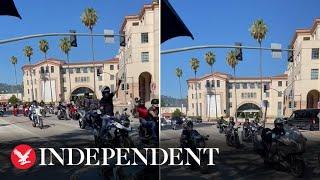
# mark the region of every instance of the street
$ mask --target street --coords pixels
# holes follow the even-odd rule
[[[215,125],[207,123],[200,124],[196,124],[194,128],[199,131],[200,134],[210,136],[207,142],[207,147],[220,148],[220,155],[215,158],[216,166],[212,167],[208,174],[202,174],[196,170],[192,170],[179,166],[162,166],[161,171],[161,179],[182,179],[186,180],[219,179],[252,179],[256,178],[263,179],[295,179],[290,173],[277,171],[264,165],[262,158],[254,152],[251,143],[242,142],[242,148],[238,149],[226,145],[225,136],[224,134],[219,134],[218,130]],[[320,175],[320,164],[318,164],[316,154],[320,152],[320,131],[304,131],[303,133],[307,139],[307,150],[304,155],[307,166],[306,170],[305,179],[319,179]],[[160,144],[161,147],[175,147],[179,146],[179,139],[182,131],[181,128],[177,130],[173,130],[167,127],[162,129]]]
[[[74,120],[58,120],[55,115],[48,115],[48,117],[44,118],[44,128],[32,127],[31,122],[28,118],[21,115],[14,117],[10,114],[0,118],[0,165],[0,180],[9,179],[45,179],[49,180],[52,179],[63,179],[70,180],[71,175],[80,171],[87,170],[81,166],[57,166],[51,167],[49,166],[41,167],[37,165],[25,171],[14,168],[10,161],[10,154],[14,147],[20,144],[27,144],[34,148],[35,150],[40,147],[54,147],[52,148],[70,147],[74,148],[77,147],[81,148],[88,147],[94,147],[93,140],[93,136],[91,131],[89,128],[84,130],[79,128],[78,121]],[[99,168],[95,167],[90,173],[90,177],[97,178],[102,178],[99,174]],[[137,123],[134,118],[132,123],[133,129],[137,128]],[[136,134],[134,130],[131,135],[134,139]],[[38,159],[36,164],[39,164],[39,157]],[[93,171],[97,173],[92,173]]]

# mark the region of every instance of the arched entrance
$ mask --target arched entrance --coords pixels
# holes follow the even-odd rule
[[[255,117],[259,116],[260,111],[260,107],[257,105],[253,103],[245,103],[240,106],[239,107],[237,110],[237,118],[243,119],[248,118],[251,120],[252,119],[257,118]]]
[[[308,92],[307,97],[307,108],[318,108],[318,105],[320,93],[318,90],[312,90]]]
[[[71,101],[76,101],[76,99],[77,99],[84,96],[85,93],[89,93],[90,97],[93,97],[94,95],[94,91],[91,89],[87,87],[79,87],[72,91],[71,96]]]
[[[151,88],[150,90],[152,75],[148,72],[144,72],[139,75],[139,94],[140,98],[142,98],[146,101],[150,101],[151,93]]]

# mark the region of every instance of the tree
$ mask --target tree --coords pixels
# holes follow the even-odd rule
[[[262,19],[259,19],[255,21],[254,22],[249,30],[251,34],[251,35],[259,44],[260,49],[259,52],[259,57],[260,63],[259,61],[260,81],[260,99],[262,104],[262,101],[262,81],[262,48],[261,50],[262,41],[265,37],[268,30],[268,28],[267,26]],[[261,111],[262,112],[262,108]],[[262,117],[262,113],[261,114]]]
[[[45,76],[45,74],[48,69],[49,73],[49,79],[50,91],[51,99],[51,103],[53,103],[53,95],[52,90],[51,77],[51,73],[47,60],[47,52],[49,49],[49,45],[48,41],[44,40],[40,40],[39,43],[39,47],[40,51],[44,53],[44,58],[47,63],[46,62],[46,67],[45,72],[43,72]],[[42,79],[44,80],[44,100],[45,98],[45,83],[47,79],[48,78],[43,77]]]
[[[13,64],[14,68],[15,82],[16,87],[17,85],[17,80],[16,67],[17,61],[18,63],[17,57],[13,56],[10,58],[10,62]],[[17,98],[18,96],[18,90],[17,92]]]
[[[173,118],[177,117],[181,117],[182,116],[182,112],[178,109],[177,109],[172,113],[171,117]]]
[[[32,68],[31,61],[31,57],[33,54],[33,50],[31,46],[25,46],[25,48],[23,50],[25,56],[28,57],[29,67],[30,67],[29,72],[30,70],[31,84],[32,88],[31,91],[32,97],[32,101],[34,101],[34,92],[33,83]]]
[[[71,83],[70,72],[69,63],[70,65],[69,58],[69,53],[71,49],[70,39],[69,41],[69,39],[65,37],[66,38],[60,39],[60,48],[61,50],[66,56],[68,64],[68,69],[69,85],[69,91],[70,95],[69,98],[69,102],[71,99]]]
[[[211,75],[213,76],[213,65],[215,62],[215,54],[212,52],[210,51],[205,54],[205,59],[207,63],[210,67],[210,71]],[[215,109],[216,119],[218,119],[217,112],[217,107],[216,92],[215,85],[213,85],[214,89],[215,103]],[[211,97],[209,100],[209,120],[210,118],[210,113]],[[212,77],[213,80],[215,79]],[[215,82],[215,81],[212,81],[214,82]],[[210,86],[209,88],[211,88]]]
[[[176,76],[178,77],[179,83],[180,95],[180,99],[182,99],[181,83],[181,78],[183,73],[182,69],[178,68],[176,68]],[[182,110],[182,103],[181,105],[181,112]]]
[[[236,55],[235,51],[231,50],[232,51],[229,51],[226,58],[227,62],[228,65],[233,69],[234,83],[234,90],[235,106],[234,104],[235,110],[235,118],[237,123],[237,99],[236,82],[236,67],[238,63],[238,60],[236,59]]]
[[[198,89],[197,77],[196,74],[197,76],[197,71],[199,67],[199,63],[200,63],[198,59],[196,58],[191,58],[190,64],[191,66],[191,68],[194,72],[195,78],[195,82],[196,98],[196,116],[198,116],[198,93],[197,89]]]
[[[82,14],[81,17],[82,23],[90,30],[91,38],[91,46],[93,62],[94,72],[94,93],[96,96],[96,75],[95,60],[94,52],[93,41],[93,37],[92,35],[93,31],[93,27],[96,25],[98,18],[96,11],[92,8],[86,8]]]
[[[9,98],[8,103],[13,104],[17,104],[19,101],[19,99],[14,95],[13,95]]]

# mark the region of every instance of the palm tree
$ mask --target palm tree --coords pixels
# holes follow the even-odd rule
[[[210,67],[210,71],[213,77],[213,65],[215,62],[215,54],[212,52],[210,51],[205,54],[205,59],[207,63]],[[214,88],[215,102],[215,109],[216,119],[218,119],[217,112],[217,107],[216,92],[215,86],[214,84]],[[210,120],[210,115],[211,107],[210,109],[211,101],[211,97],[209,100],[209,118]]]
[[[261,50],[262,41],[265,37],[268,30],[268,28],[267,26],[262,19],[259,19],[254,22],[249,30],[251,34],[251,35],[259,44],[260,49],[259,51],[260,61],[259,65],[260,73],[260,98],[262,104],[262,48]],[[262,113],[261,114],[260,118],[261,116],[262,118]],[[261,111],[262,112],[262,108]]]
[[[40,51],[44,53],[44,56],[46,62],[47,60],[47,52],[49,49],[49,45],[48,41],[44,40],[40,40],[39,43],[39,47]],[[46,69],[44,73],[48,73],[46,71],[48,68],[49,74],[49,79],[50,91],[51,99],[51,103],[53,103],[52,85],[51,82],[51,72],[47,61],[46,65]],[[41,78],[44,80],[44,100],[45,98],[45,83],[47,79],[48,78],[43,77],[45,78]]]
[[[90,30],[91,38],[91,46],[93,62],[94,72],[94,92],[96,96],[96,69],[94,64],[95,60],[93,44],[93,35],[92,37],[93,28],[97,22],[98,18],[96,11],[92,8],[86,8],[81,16],[82,23]]]
[[[34,101],[34,93],[33,88],[34,90],[33,85],[33,81],[32,70],[31,61],[31,57],[33,54],[33,50],[31,46],[25,46],[25,48],[23,50],[25,56],[29,58],[28,59],[30,70],[29,68],[31,79],[31,87],[32,85],[31,89],[32,87],[31,91],[32,97],[32,101]]]
[[[196,115],[198,118],[198,93],[197,89],[198,85],[196,77],[197,71],[199,67],[199,63],[200,63],[198,59],[196,58],[191,58],[190,64],[191,66],[191,68],[194,72],[195,78],[195,82],[196,98]]]
[[[180,99],[182,99],[181,84],[181,80],[180,82],[183,73],[182,69],[178,68],[176,68],[176,76],[178,77],[179,81],[180,96]],[[181,106],[181,112],[183,112],[182,107],[182,103]]]
[[[229,51],[226,58],[227,62],[228,65],[233,69],[234,83],[234,90],[235,106],[234,104],[235,110],[235,118],[237,123],[237,99],[236,82],[236,65],[238,64],[238,60],[236,59],[236,55],[235,51],[231,50],[232,51]]]
[[[69,39],[65,37],[66,38],[60,39],[60,48],[63,53],[66,54],[68,65],[68,69],[69,85],[69,91],[70,95],[69,98],[69,102],[71,99],[71,83],[70,72],[69,63],[70,65],[69,58],[69,51],[71,50],[71,46],[70,41]]]
[[[15,84],[17,87],[17,80],[16,67],[17,61],[18,63],[17,57],[13,56],[10,58],[10,61],[13,65],[14,66],[15,80]],[[17,99],[18,97],[18,90],[17,92]]]

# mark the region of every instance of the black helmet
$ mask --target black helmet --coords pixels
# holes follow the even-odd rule
[[[151,102],[151,104],[155,105],[153,104],[159,104],[159,99],[152,99]]]
[[[283,125],[284,123],[283,119],[281,118],[276,118],[274,121],[274,125]]]
[[[111,92],[110,87],[106,86],[102,88],[101,91],[102,95],[109,94]]]
[[[145,103],[143,99],[140,99],[138,103],[140,104],[138,105],[144,105]]]

